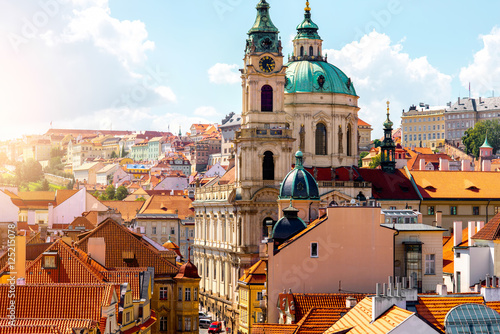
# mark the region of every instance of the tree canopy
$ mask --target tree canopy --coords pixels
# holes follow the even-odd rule
[[[466,149],[466,153],[474,156],[477,158],[479,157],[480,149],[484,142],[487,134],[488,138],[488,142],[493,148],[493,155],[500,147],[500,124],[498,120],[489,120],[476,123],[474,127],[467,130],[462,138],[462,141]]]
[[[376,169],[379,165],[380,167],[381,161],[381,155],[379,154],[372,158],[370,163],[369,168],[374,169]]]
[[[370,152],[361,152],[360,155],[360,157],[358,161],[358,167],[362,167],[362,159],[366,157],[369,153]]]
[[[126,187],[122,185],[117,188],[115,196],[115,199],[121,201],[127,197],[128,195],[128,191]]]

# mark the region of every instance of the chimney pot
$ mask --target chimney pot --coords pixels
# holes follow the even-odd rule
[[[454,246],[458,246],[462,241],[462,235],[463,231],[462,226],[462,222],[460,221],[455,221],[454,224],[453,236],[454,240]]]
[[[486,288],[489,288],[490,286],[489,275],[486,275]]]

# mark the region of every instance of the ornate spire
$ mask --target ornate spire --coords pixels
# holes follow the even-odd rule
[[[273,23],[271,19],[269,11],[270,5],[265,0],[261,0],[256,7],[257,11],[257,16],[254,24],[248,32],[249,37],[246,44],[246,53],[263,52],[272,52],[281,53],[281,41],[279,41],[278,36],[279,31]]]
[[[309,1],[307,1],[306,4],[305,13],[303,22],[299,25],[297,27],[298,33],[295,39],[321,39],[319,35],[318,34],[319,27],[312,21],[311,14],[311,9],[309,6]]]
[[[390,103],[391,102],[387,101],[387,118],[385,122],[384,121],[384,126],[386,129],[390,129],[392,130],[393,123],[390,119]]]
[[[306,1],[306,6],[305,10],[306,12],[310,12],[311,10],[311,8],[309,6],[309,1]]]
[[[296,159],[296,162],[295,169],[303,169],[303,153],[301,151],[297,151],[295,155]]]
[[[278,29],[274,25],[270,17],[269,10],[270,6],[265,0],[261,0],[257,6],[257,15],[256,20],[253,26],[249,31],[248,34],[259,32],[268,32],[279,33]]]

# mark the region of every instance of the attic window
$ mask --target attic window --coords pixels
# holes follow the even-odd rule
[[[404,192],[408,192],[409,191],[409,187],[403,185],[399,185],[400,189]]]
[[[477,192],[480,190],[480,189],[475,186],[471,186],[465,189],[472,191]]]
[[[425,189],[431,191],[435,191],[436,189],[436,188],[430,185],[424,188]]]
[[[57,251],[51,251],[43,253],[42,264],[42,268],[45,269],[57,269],[57,262],[58,255]]]

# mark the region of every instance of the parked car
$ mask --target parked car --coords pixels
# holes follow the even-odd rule
[[[200,311],[199,314],[199,319],[211,319],[211,315],[210,317],[209,315],[205,313]]]
[[[217,321],[216,322],[212,322],[208,330],[208,333],[219,333],[223,332],[222,325],[222,323]]]
[[[204,319],[200,318],[199,321],[199,326],[200,328],[205,329],[209,328],[211,324],[211,320],[209,319]]]

